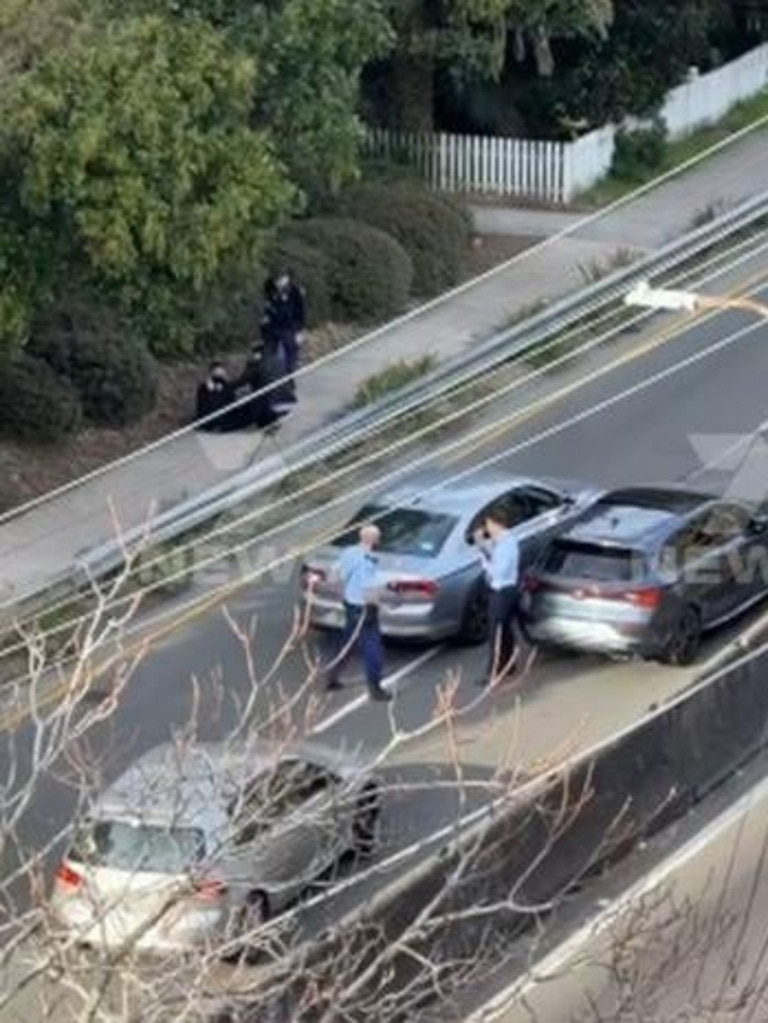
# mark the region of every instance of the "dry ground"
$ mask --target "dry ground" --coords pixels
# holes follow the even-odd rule
[[[196,386],[205,374],[206,359],[161,366],[158,400],[155,411],[134,427],[122,430],[88,428],[60,447],[48,448],[0,441],[0,511],[6,510],[66,483],[186,425],[192,415]],[[536,243],[536,239],[494,236],[479,236],[471,253],[468,277],[475,277]],[[361,331],[353,325],[330,325],[310,335],[308,355],[311,360],[341,345]],[[236,369],[241,368],[245,356],[243,352],[225,353],[221,356]]]

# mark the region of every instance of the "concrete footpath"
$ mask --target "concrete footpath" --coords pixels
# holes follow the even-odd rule
[[[585,270],[597,264],[607,269],[620,251],[649,252],[691,229],[704,212],[730,206],[768,188],[768,131],[762,130],[725,149],[693,169],[607,215],[574,224],[557,215],[485,206],[473,210],[479,232],[547,235],[540,244],[476,280],[303,371],[298,380],[299,407],[280,432],[275,443],[255,434],[211,436],[188,432],[110,467],[18,514],[0,518],[0,614],[10,614],[16,601],[56,581],[82,554],[148,522],[152,516],[223,481],[250,462],[257,475],[259,462],[331,421],[347,410],[360,383],[397,361],[431,353],[438,359],[449,357],[506,326],[535,303],[558,298],[585,286]]]

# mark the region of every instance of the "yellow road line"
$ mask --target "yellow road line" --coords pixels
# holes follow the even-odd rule
[[[480,438],[452,451],[442,461],[449,465],[478,450],[563,400],[582,387],[605,375],[642,357],[689,331],[692,325],[708,321],[730,310],[723,308],[713,309],[702,309],[687,316],[682,321],[654,335],[645,343],[602,367],[597,371],[539,399],[531,405],[514,413]],[[254,579],[239,579],[225,585],[186,609],[166,624],[126,645],[120,651],[87,671],[91,684],[113,666],[149,650],[159,641],[220,605],[252,583]],[[57,682],[35,700],[35,710],[39,711],[72,690],[74,682],[71,678]],[[0,717],[0,732],[13,730],[30,716],[28,708],[20,706]],[[768,280],[765,270],[748,277],[738,288],[722,297],[730,299],[738,298]],[[323,533],[316,542],[322,542]]]
[[[539,399],[531,405],[506,418],[494,429],[489,431],[479,438],[455,449],[442,460],[445,464],[453,464],[463,458],[469,453],[479,451],[489,443],[495,441],[509,431],[532,419],[550,406],[557,404],[585,385],[648,354],[672,340],[688,332],[694,323],[705,322],[733,309],[720,308],[703,308],[686,316],[683,321],[655,334],[644,344],[602,367],[586,378],[582,378],[554,392]],[[734,300],[768,279],[764,270],[751,276],[736,290],[723,297],[729,300]],[[577,353],[573,359],[579,359]]]

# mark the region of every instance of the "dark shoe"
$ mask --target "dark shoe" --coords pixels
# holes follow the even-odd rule
[[[343,683],[337,679],[330,679],[326,684],[326,691],[337,691],[343,689],[344,687]]]
[[[377,702],[392,702],[392,694],[379,687],[371,687],[369,693],[371,700]]]

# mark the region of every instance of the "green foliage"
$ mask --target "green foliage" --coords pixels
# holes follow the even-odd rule
[[[358,386],[353,403],[356,408],[364,407],[394,392],[419,379],[435,368],[437,359],[429,353],[413,361],[399,360],[381,371],[369,377]]]
[[[657,119],[651,126],[628,131],[623,129],[617,133],[611,169],[611,173],[616,179],[627,181],[639,181],[650,170],[655,170],[661,166],[666,154],[666,127],[663,122]]]
[[[21,354],[0,365],[0,431],[20,441],[45,444],[55,443],[76,431],[81,422],[82,411],[74,389],[65,381],[60,379],[46,363],[29,355]]]
[[[203,21],[224,33],[233,49],[252,56],[260,73],[259,89],[253,94],[253,123],[268,131],[293,180],[310,194],[332,191],[358,176],[362,128],[357,114],[361,73],[366,64],[387,52],[394,38],[381,0],[273,0],[261,3],[241,0],[102,0],[111,16],[123,16],[125,12],[152,13],[184,21]]]
[[[85,418],[96,425],[118,428],[137,422],[154,407],[157,394],[156,365],[141,340],[130,335],[124,323],[110,309],[81,303],[56,306],[34,323],[27,350],[32,355],[45,361],[59,377],[68,380],[78,394]]]
[[[393,316],[402,310],[407,301],[413,276],[412,262],[403,247],[390,235],[369,225],[348,218],[318,217],[292,225],[287,235],[320,250],[325,255],[332,316],[337,320],[364,323]]]
[[[321,250],[295,238],[281,237],[267,250],[267,260],[270,267],[284,266],[290,270],[295,279],[304,290],[308,327],[315,327],[331,319],[331,303],[329,290],[327,261]]]
[[[334,192],[358,174],[362,126],[357,115],[361,73],[365,64],[386,52],[392,41],[392,33],[379,0],[285,0],[270,19],[260,48],[264,64],[264,88],[255,106],[261,123],[268,125],[277,140],[280,156],[291,169],[293,178],[309,193]]]
[[[4,147],[14,154],[16,185],[24,211],[68,241],[73,259],[82,260],[152,332],[155,349],[190,347],[191,325],[180,321],[180,312],[234,264],[253,264],[265,231],[287,212],[295,197],[266,134],[248,126],[257,83],[254,62],[229,47],[221,34],[200,23],[178,23],[145,17],[111,21],[43,59],[30,75],[18,80],[4,100]]]
[[[413,291],[422,296],[431,296],[448,289],[460,280],[465,270],[469,239],[466,219],[458,209],[422,188],[403,184],[389,186],[370,184],[355,189],[342,196],[338,205],[339,211],[345,215],[363,221],[389,233],[398,240],[412,260],[414,272]]]

